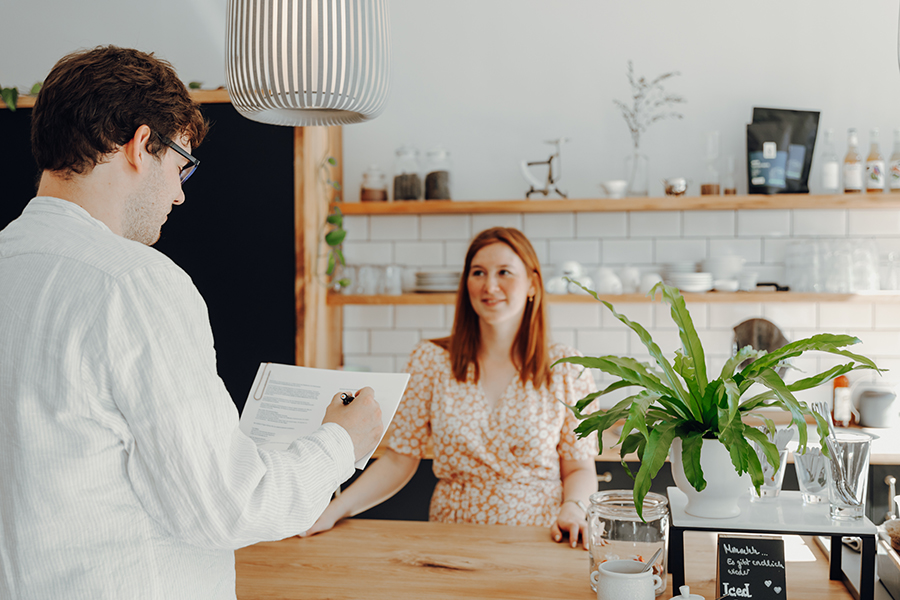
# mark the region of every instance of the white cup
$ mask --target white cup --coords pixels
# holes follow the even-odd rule
[[[598,570],[591,573],[591,581],[596,586],[597,600],[655,600],[655,589],[662,586],[662,579],[650,569],[643,571],[645,564],[634,560],[609,560],[598,565]]]

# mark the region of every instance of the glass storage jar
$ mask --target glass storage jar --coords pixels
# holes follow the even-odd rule
[[[428,151],[426,155],[425,182],[425,200],[451,200],[450,186],[451,180],[450,174],[451,172],[451,165],[449,152],[443,148],[439,146]]]
[[[385,174],[381,171],[377,165],[371,165],[362,175],[360,194],[360,202],[383,202],[388,200],[388,192],[386,178]]]
[[[588,510],[588,530],[590,575],[600,563],[608,560],[627,559],[648,561],[660,547],[663,551],[651,571],[662,579],[662,586],[654,590],[657,597],[665,591],[667,579],[667,555],[666,550],[669,522],[667,499],[660,494],[648,492],[643,501],[643,522],[635,510],[632,490],[607,490],[594,493],[590,496],[591,505]],[[596,590],[592,582],[592,589]]]
[[[403,146],[396,151],[395,172],[393,182],[393,200],[397,201],[408,200],[422,200],[422,183],[418,156],[419,152],[415,148],[408,146]]]

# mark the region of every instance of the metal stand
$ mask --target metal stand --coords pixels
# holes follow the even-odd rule
[[[827,504],[803,507],[799,492],[782,491],[778,499],[764,503],[750,503],[749,495],[739,503],[742,511],[739,517],[724,519],[704,519],[692,516],[684,512],[687,501],[686,497],[678,488],[670,487],[668,493],[671,518],[669,533],[668,570],[672,574],[673,590],[685,584],[684,531],[714,531],[724,533],[774,534],[779,535],[825,535],[831,538],[829,573],[830,579],[843,581],[848,590],[858,600],[874,600],[875,582],[876,528],[871,521],[864,517],[858,521],[831,521]],[[841,563],[843,536],[859,537],[862,542],[859,590],[855,587],[844,572]]]

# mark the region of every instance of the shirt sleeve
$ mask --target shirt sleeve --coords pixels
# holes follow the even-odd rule
[[[354,473],[352,441],[346,431],[336,424],[325,424],[311,435],[297,440],[285,451],[265,451],[240,431],[237,410],[217,372],[214,346],[206,306],[188,275],[173,265],[155,265],[116,279],[108,293],[109,300],[93,333],[96,347],[86,354],[85,363],[105,366],[106,384],[128,427],[122,438],[127,456],[125,467],[135,493],[149,515],[175,536],[200,547],[233,549],[265,540],[280,539],[307,530],[323,511],[336,487]]]
[[[596,432],[592,432],[587,437],[579,439],[574,431],[580,422],[570,408],[561,407],[565,411],[558,450],[561,459],[580,460],[594,457],[599,454],[599,447]],[[563,368],[562,385],[563,402],[568,405],[572,405],[597,389],[591,371],[568,363],[564,363],[554,368]],[[553,360],[567,356],[582,356],[577,350],[570,348],[561,348]],[[596,410],[596,402],[590,404],[586,412]]]
[[[424,458],[431,436],[431,404],[437,367],[435,363],[436,353],[442,350],[430,342],[421,342],[413,349],[405,371],[411,375],[406,391],[393,420],[393,426],[389,446],[394,451],[404,455],[420,458]]]

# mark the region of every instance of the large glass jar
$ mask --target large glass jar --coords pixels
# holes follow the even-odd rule
[[[644,521],[638,516],[634,506],[632,490],[607,490],[594,493],[590,496],[591,505],[588,511],[588,531],[590,562],[590,572],[595,571],[597,565],[607,560],[626,559],[648,561],[660,547],[663,551],[652,568],[653,573],[660,576],[663,583],[655,592],[657,597],[665,591],[667,579],[667,556],[666,547],[668,535],[669,517],[666,497],[650,491],[644,498],[643,507]],[[592,589],[596,590],[592,582]]]
[[[381,171],[377,165],[371,165],[368,170],[362,174],[360,197],[360,202],[382,202],[388,200],[388,192],[385,174]]]
[[[423,196],[422,183],[418,156],[419,152],[414,147],[404,146],[397,150],[393,183],[393,200],[397,201],[408,200],[421,200]]]
[[[450,184],[451,180],[450,174],[451,172],[451,165],[449,152],[441,147],[437,147],[428,151],[426,155],[425,200],[451,200]]]

